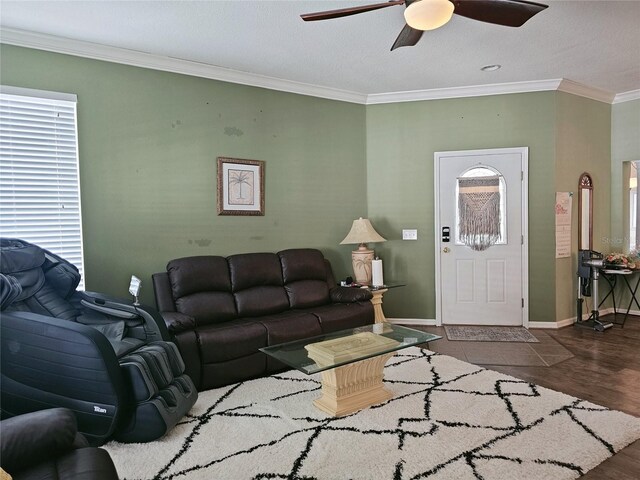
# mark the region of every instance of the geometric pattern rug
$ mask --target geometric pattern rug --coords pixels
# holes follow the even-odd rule
[[[328,480],[483,479],[568,479],[577,478],[640,437],[640,419],[443,355],[413,347],[398,352],[385,366],[385,384],[395,395],[391,400],[344,417],[332,418],[315,408],[311,401],[319,395],[319,375],[306,376],[296,370],[203,392],[187,417],[161,440],[143,444],[124,444],[112,442],[104,446],[109,452],[122,479],[210,479],[233,480],[256,479]]]
[[[521,342],[536,343],[540,341],[526,329],[522,327],[496,327],[474,326],[461,326],[453,325],[444,327],[448,339],[452,341],[490,341],[513,342]]]

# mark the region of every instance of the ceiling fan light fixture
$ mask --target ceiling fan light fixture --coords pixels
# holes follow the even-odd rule
[[[407,24],[411,27],[417,30],[432,30],[440,27],[447,23],[452,17],[454,10],[454,6],[452,2],[448,0],[417,0],[407,6],[404,12],[404,16]]]

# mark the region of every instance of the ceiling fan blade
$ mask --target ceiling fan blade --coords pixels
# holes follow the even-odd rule
[[[300,15],[304,21],[311,21],[331,19],[353,15],[397,5],[403,5],[405,0],[392,0],[387,2],[353,7],[341,9],[319,12]]]
[[[424,32],[413,28],[408,25],[405,25],[391,48],[391,52],[392,51],[397,48],[405,46],[414,46],[419,41],[421,37]]]
[[[484,22],[514,27],[519,27],[532,17],[548,7],[547,5],[521,0],[451,0],[454,5],[454,13],[468,18]]]

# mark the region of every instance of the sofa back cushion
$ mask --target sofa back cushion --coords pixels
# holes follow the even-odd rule
[[[278,253],[283,274],[284,285],[291,308],[308,308],[330,303],[329,286],[327,282],[327,269],[323,254],[317,249],[289,249]]]
[[[278,256],[272,253],[252,253],[246,254],[233,255],[227,258],[228,262],[233,294],[235,299],[238,315],[244,317],[260,316],[278,313],[289,309],[289,301],[284,289],[281,266]]]
[[[224,257],[216,256],[195,256],[182,258],[170,261],[167,266],[167,271],[177,311],[194,317],[198,326],[222,322],[234,319],[238,316],[232,291],[229,268],[227,261]]]

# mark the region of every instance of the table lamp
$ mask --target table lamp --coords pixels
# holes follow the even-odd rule
[[[340,244],[360,244],[357,250],[352,251],[352,265],[356,282],[366,286],[371,285],[372,277],[372,261],[374,257],[374,251],[368,248],[366,242],[383,242],[387,240],[379,235],[375,230],[368,219],[361,218],[354,220],[350,231]]]

